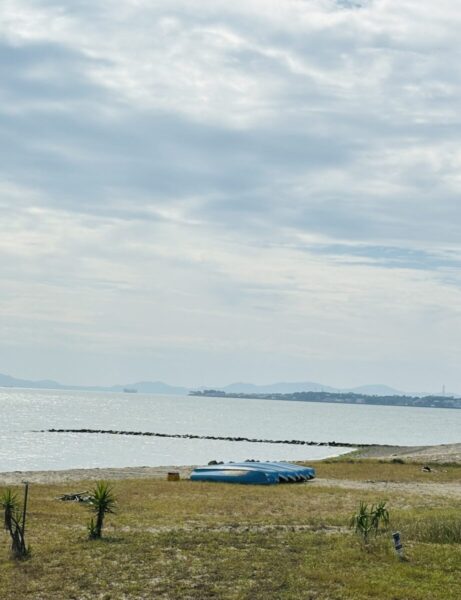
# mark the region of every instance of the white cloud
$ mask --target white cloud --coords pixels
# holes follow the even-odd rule
[[[0,8],[0,67],[4,84],[0,97],[1,177],[2,235],[0,239],[1,309],[4,346],[40,347],[44,358],[63,346],[68,354],[82,353],[87,345],[106,356],[156,356],[152,373],[139,373],[131,361],[121,379],[133,376],[163,378],[175,373],[175,358],[182,357],[177,382],[199,383],[194,376],[200,356],[200,378],[221,379],[323,378],[328,383],[345,385],[380,379],[406,388],[437,387],[441,378],[455,388],[458,375],[452,358],[460,332],[459,221],[461,217],[458,136],[460,77],[457,71],[459,18],[455,1],[351,2],[282,0],[234,2],[116,2],[4,0]],[[54,377],[80,377],[77,368],[60,365]],[[25,369],[12,357],[9,370],[28,375]],[[418,371],[418,365],[428,365],[433,359],[433,373]],[[93,376],[100,379],[96,358],[93,370]]]

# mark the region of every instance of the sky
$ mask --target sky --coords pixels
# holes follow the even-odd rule
[[[232,382],[316,381],[341,388],[381,382],[405,391],[460,392],[461,282],[460,10],[457,0],[196,0],[1,0],[0,11],[0,372],[27,378],[54,378],[70,384],[106,384],[155,379],[188,386],[223,385]]]

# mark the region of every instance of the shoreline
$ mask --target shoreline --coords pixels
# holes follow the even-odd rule
[[[196,466],[134,466],[132,467],[113,467],[91,468],[81,468],[57,470],[24,471],[0,472],[0,485],[18,485],[26,481],[37,484],[49,484],[85,481],[112,480],[139,479],[166,479],[168,472],[172,471],[179,472],[181,479],[188,479],[191,472]]]
[[[181,479],[188,479],[194,466],[144,466],[122,467],[82,468],[55,470],[25,471],[0,472],[0,485],[18,485],[26,480],[31,483],[48,484],[84,481],[138,479],[166,479],[168,472],[172,471],[179,472]],[[345,458],[358,459],[376,459],[387,460],[400,459],[406,462],[425,463],[461,463],[461,443],[430,446],[404,446],[372,445],[353,450],[340,456]],[[317,461],[330,460],[327,458]]]

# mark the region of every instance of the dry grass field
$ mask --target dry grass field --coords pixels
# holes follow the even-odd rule
[[[459,600],[461,594],[461,465],[437,465],[428,473],[421,471],[421,465],[343,459],[315,464],[319,479],[310,483],[264,487],[165,481],[152,479],[130,479],[113,482],[118,500],[117,515],[108,516],[103,540],[88,541],[86,527],[90,514],[83,504],[55,500],[59,494],[90,489],[94,482],[31,485],[28,530],[31,557],[23,562],[13,562],[9,556],[9,541],[6,532],[0,534],[0,599],[197,599],[241,599],[256,600],[338,599],[421,600],[430,599]],[[387,499],[392,530],[399,529],[404,540],[407,562],[399,561],[394,552],[389,532],[381,535],[366,548],[349,527],[349,522],[360,501],[375,502]]]

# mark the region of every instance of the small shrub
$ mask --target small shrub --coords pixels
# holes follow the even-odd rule
[[[19,505],[18,501],[17,496],[11,489],[6,489],[3,493],[1,499],[2,508],[4,509],[4,529],[8,531],[12,529],[13,523],[14,515],[17,514]]]
[[[350,522],[350,527],[354,529],[357,534],[362,538],[365,544],[367,544],[371,535],[375,536],[379,533],[381,524],[383,529],[387,528],[389,521],[389,513],[386,507],[386,501],[381,501],[375,505],[373,504],[370,506],[362,501],[360,503],[358,512],[353,515]]]
[[[106,514],[115,513],[116,500],[112,489],[108,483],[102,481],[97,483],[90,495],[88,502],[90,510],[95,513],[96,521],[93,517],[88,524],[89,539],[100,539],[102,536],[102,531]]]
[[[9,533],[11,540],[11,551],[14,558],[24,558],[29,554],[29,550],[26,546],[25,542],[23,516],[21,513],[18,497],[12,490],[8,488],[3,493],[0,499],[0,503],[4,511],[4,529]]]

